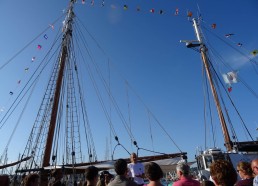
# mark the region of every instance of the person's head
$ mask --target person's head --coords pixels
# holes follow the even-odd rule
[[[145,176],[151,181],[155,181],[160,180],[163,176],[163,172],[158,164],[157,164],[153,162],[150,162],[146,164],[145,167]]]
[[[178,163],[176,167],[177,174],[179,178],[183,176],[185,177],[189,175],[190,167],[185,163]]]
[[[136,153],[132,153],[130,156],[130,159],[132,163],[136,163],[137,161],[137,157]]]
[[[87,182],[95,183],[96,184],[98,180],[98,168],[94,166],[91,166],[87,168],[86,171],[85,177],[86,177]]]
[[[251,164],[249,162],[245,162],[241,161],[237,164],[237,171],[239,175],[242,179],[244,179],[252,177],[253,172],[251,166]]]
[[[252,159],[251,166],[252,170],[255,175],[258,175],[258,158],[253,160]]]
[[[127,169],[127,164],[126,160],[122,159],[118,159],[115,163],[114,165],[115,171],[118,175],[126,175],[128,168]]]
[[[38,186],[39,184],[39,175],[35,173],[31,174],[30,174],[25,177],[25,186]]]
[[[236,183],[237,179],[237,174],[233,166],[229,161],[223,160],[217,160],[212,163],[210,167],[210,172],[211,176],[214,181],[215,185],[225,186],[228,185],[233,185]]]

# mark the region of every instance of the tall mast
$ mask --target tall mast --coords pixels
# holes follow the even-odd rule
[[[59,65],[58,74],[57,78],[55,91],[54,95],[52,111],[50,121],[48,134],[46,144],[43,160],[43,164],[42,165],[43,167],[51,165],[50,164],[50,158],[51,152],[54,133],[56,125],[57,114],[58,112],[58,107],[60,99],[60,95],[62,84],[66,62],[68,55],[68,50],[69,46],[72,36],[72,27],[74,15],[73,10],[73,6],[75,2],[75,0],[71,0],[70,3],[64,23],[63,28],[63,33],[64,31],[63,37],[61,50],[61,54],[59,58]]]
[[[222,128],[225,144],[225,148],[226,146],[227,151],[232,151],[232,145],[229,134],[226,124],[225,120],[218,97],[216,90],[210,70],[210,66],[206,55],[207,49],[202,40],[202,37],[199,28],[199,26],[196,19],[194,17],[193,21],[193,25],[196,35],[198,43],[198,44],[200,47],[200,51],[203,63],[204,63],[205,68],[207,76],[209,81],[213,96],[216,106],[219,117],[220,123]]]

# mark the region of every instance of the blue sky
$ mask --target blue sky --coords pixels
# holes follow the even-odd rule
[[[198,6],[203,18],[203,25],[209,32],[204,31],[206,38],[215,50],[223,57],[225,63],[233,69],[238,71],[242,81],[246,83],[257,93],[257,75],[246,57],[247,56],[257,60],[250,55],[251,51],[258,48],[257,0],[251,0],[243,1],[239,0],[217,1],[193,0],[109,0],[104,2],[105,6],[101,6],[102,1],[95,0],[93,7],[88,0],[84,5],[79,0],[75,5],[76,16],[80,19],[105,53],[104,55],[91,37],[87,36],[95,60],[102,65],[103,71],[107,72],[106,64],[108,60],[112,63],[112,92],[125,112],[127,107],[125,87],[124,81],[121,76],[125,78],[170,135],[183,152],[187,152],[190,160],[194,159],[195,150],[198,145],[204,148],[204,139],[202,69],[199,53],[186,47],[180,40],[195,40],[195,36],[191,22],[186,16],[187,10],[192,11],[195,18],[197,16]],[[1,10],[0,15],[1,24],[0,35],[0,67],[61,15],[69,2],[65,0],[54,1],[49,0],[41,1],[29,0],[25,2],[17,1],[0,1]],[[62,19],[55,24],[55,30],[48,29],[45,33],[49,36],[47,41],[40,36],[18,56],[2,69],[0,75],[0,105],[3,109],[1,116],[7,109],[8,101],[14,98],[8,94],[10,90],[20,90],[17,81],[21,78],[27,79],[29,75],[24,73],[24,69],[30,64],[31,70],[37,68],[30,61],[31,57],[36,56],[36,61],[42,59],[62,23]],[[254,138],[258,136],[255,130],[258,126],[257,109],[257,99],[247,89],[242,82],[233,85],[233,91],[230,93]],[[129,94],[131,116],[133,133],[140,147],[151,149],[149,120],[146,111],[140,102],[133,94]],[[105,120],[102,116],[97,99],[89,89],[90,98],[88,108],[94,108],[88,112],[92,114],[92,130],[99,159],[103,159],[106,147],[106,140],[109,136],[109,131]],[[35,117],[35,110],[38,96],[34,98],[29,112],[18,127],[10,146],[10,159],[17,157],[18,152],[22,152]],[[159,152],[170,153],[176,153],[178,150],[154,121],[150,120],[152,126],[154,149]],[[16,119],[4,125],[0,130],[1,142],[0,146],[1,154],[13,129]],[[236,34],[226,41],[233,46],[239,42],[244,45],[238,50],[247,55],[243,56],[216,38],[214,34],[224,39],[224,35],[230,33]],[[136,150],[130,144],[129,139],[120,125],[116,131],[123,144],[125,144],[130,152]],[[223,140],[217,119],[214,119],[215,125],[216,146],[223,148]],[[239,140],[246,140],[245,134],[238,120],[234,124],[239,133]],[[219,61],[215,61],[219,74],[230,71]],[[115,158],[129,156],[120,148],[115,154]],[[177,7],[179,11],[179,16],[173,15]],[[41,50],[35,49],[38,44],[43,45]],[[216,23],[216,29],[211,28],[212,23]],[[209,138],[207,142],[208,146],[213,144]],[[161,15],[157,12],[161,9],[165,12]],[[128,11],[123,9],[124,4],[128,6]],[[136,11],[136,6],[140,6],[140,12]],[[216,113],[214,109],[212,117],[216,118]],[[140,151],[140,155],[148,155],[144,152]],[[149,13],[153,7],[155,12]]]

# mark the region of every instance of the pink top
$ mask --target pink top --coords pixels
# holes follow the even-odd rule
[[[200,182],[196,180],[194,180],[191,178],[185,177],[181,177],[180,180],[177,181],[173,183],[173,186],[200,186]]]

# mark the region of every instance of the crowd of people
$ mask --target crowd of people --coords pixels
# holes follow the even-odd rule
[[[130,157],[131,163],[128,164],[125,159],[118,159],[113,166],[117,176],[115,176],[106,171],[99,173],[99,169],[95,166],[91,166],[86,169],[85,176],[86,181],[79,184],[81,186],[162,186],[161,180],[164,175],[160,166],[154,162],[145,163],[145,165],[137,160],[137,155],[133,152]],[[258,158],[248,162],[240,161],[235,168],[230,161],[224,160],[218,160],[213,162],[210,167],[210,180],[201,180],[194,179],[190,172],[190,168],[188,164],[184,162],[177,163],[176,172],[178,180],[173,183],[173,186],[258,186]],[[39,175],[34,173],[23,177],[20,185],[25,186],[39,186]],[[61,182],[62,175],[57,170],[52,173],[52,178],[49,183],[49,186],[61,186],[65,184]],[[10,186],[9,176],[4,176],[0,176],[0,186]],[[143,179],[148,179],[148,183],[146,185]],[[73,184],[77,186],[77,183]]]

